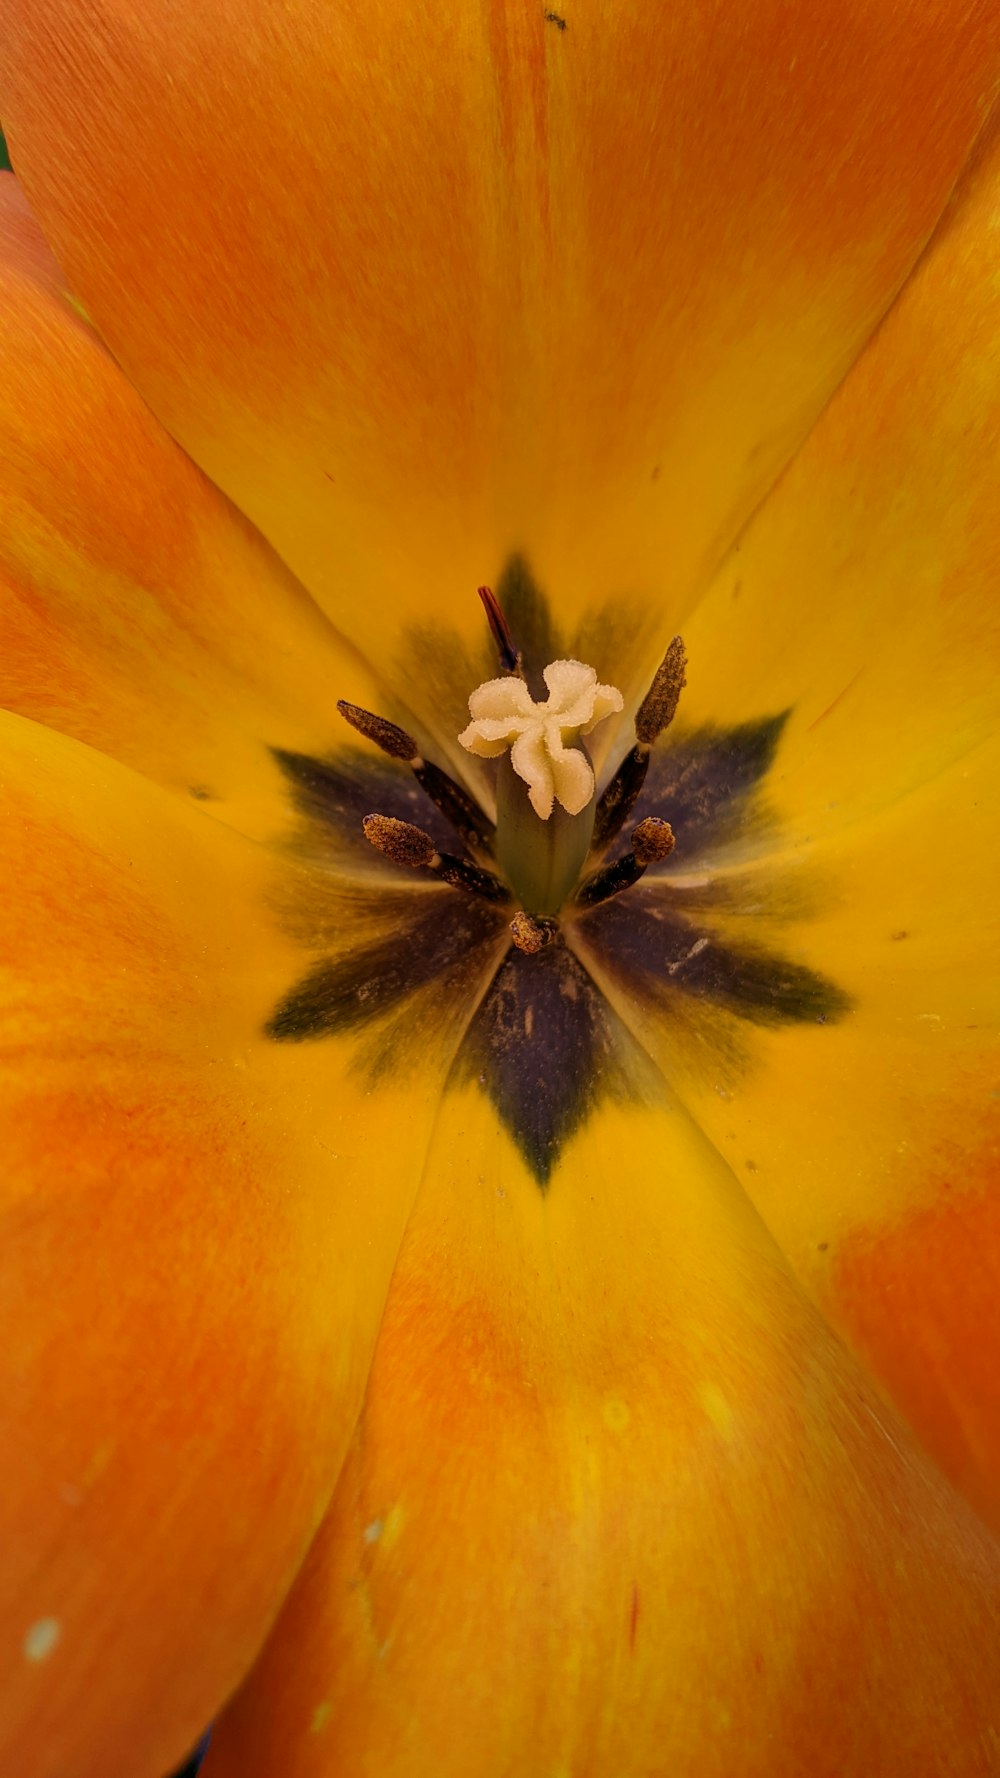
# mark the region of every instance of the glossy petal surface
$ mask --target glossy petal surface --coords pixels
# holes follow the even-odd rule
[[[213,0],[183,9],[166,0],[12,0],[1,80],[14,160],[73,287],[125,368],[168,427],[259,526],[350,635],[383,662],[392,633],[445,609],[469,636],[480,622],[470,591],[522,547],[563,617],[616,603],[618,669],[636,692],[664,616],[680,612],[795,448],[882,313],[937,219],[996,86],[1000,17],[989,3],[944,9],[933,0],[873,8],[864,0],[760,0],[741,11],[691,0],[665,10],[586,0],[563,18],[528,0],[412,5],[409,0],[290,0]]]

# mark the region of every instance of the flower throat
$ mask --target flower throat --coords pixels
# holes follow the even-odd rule
[[[641,795],[652,745],[673,720],[685,681],[686,655],[681,637],[674,637],[634,718],[635,742],[599,798],[584,738],[624,705],[617,688],[599,683],[594,669],[577,660],[556,660],[543,669],[547,700],[535,701],[527,684],[522,657],[492,590],[478,589],[499,654],[500,676],[477,687],[469,697],[470,723],[457,739],[472,754],[497,761],[495,824],[462,786],[421,754],[414,740],[394,723],[342,700],[336,706],[347,722],[389,756],[406,763],[431,801],[447,819],[463,849],[455,854],[440,851],[431,836],[415,825],[376,812],[363,819],[364,835],[380,853],[401,865],[425,870],[459,890],[517,908],[509,927],[516,948],[528,954],[544,949],[558,934],[560,918],[597,905],[633,885],[650,865],[667,857],[675,845],[669,822],[651,815],[632,828],[629,849],[609,863],[604,861]]]

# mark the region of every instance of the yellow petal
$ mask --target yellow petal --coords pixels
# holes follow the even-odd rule
[[[801,440],[923,247],[979,128],[997,79],[1000,17],[987,0],[944,11],[936,0],[873,7],[864,0],[763,1],[722,11],[691,0],[663,9],[598,0],[564,16],[532,0],[413,7],[409,0],[368,0],[331,9],[325,0],[211,0],[186,8],[157,0],[13,0],[0,77],[12,155],[75,292],[158,416],[266,535],[352,638],[380,661],[393,647],[412,659],[399,631],[445,613],[475,638],[482,622],[473,590],[517,550],[527,553],[574,650],[581,619],[612,602],[617,667],[630,681],[660,633],[659,615],[683,608]]]
[[[880,810],[966,754],[996,727],[1000,629],[995,573],[1000,509],[996,499],[997,440],[1000,423],[1000,294],[995,277],[1000,189],[1000,131],[994,126],[928,254],[799,455],[684,628],[692,665],[682,707],[685,722],[730,721],[791,709],[778,762],[780,812],[797,834],[813,837]]]

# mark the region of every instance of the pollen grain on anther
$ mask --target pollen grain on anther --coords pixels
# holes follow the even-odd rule
[[[415,741],[401,728],[384,718],[342,699],[337,702],[338,713],[358,732],[378,746],[384,754],[412,765],[420,760],[419,749]]]
[[[649,866],[668,857],[674,848],[675,838],[669,823],[657,817],[647,817],[634,828],[631,837],[631,849],[618,859],[588,876],[577,891],[576,900],[578,906],[585,908],[593,907],[626,890],[639,880]]]
[[[686,650],[682,639],[678,634],[671,641],[646,695],[637,711],[634,724],[637,742],[650,747],[670,724],[676,714],[681,694],[686,684]]]
[[[645,867],[665,859],[674,849],[675,837],[669,822],[659,817],[651,816],[639,822],[631,836],[631,847],[638,863]]]
[[[543,917],[534,917],[521,909],[514,917],[510,924],[511,937],[516,948],[524,954],[533,955],[548,947],[558,937],[558,926],[556,921]]]
[[[428,867],[438,855],[432,838],[417,826],[389,816],[374,813],[364,817],[363,826],[365,836],[376,850],[396,863],[413,868]]]

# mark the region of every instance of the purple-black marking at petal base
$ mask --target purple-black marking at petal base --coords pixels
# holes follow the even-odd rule
[[[828,1025],[850,1009],[841,990],[802,963],[784,958],[774,942],[784,912],[781,883],[757,867],[744,880],[732,860],[755,851],[776,822],[763,793],[788,712],[727,728],[669,731],[655,744],[635,820],[654,816],[671,823],[677,842],[675,854],[651,866],[642,883],[589,910],[573,909],[557,942],[530,955],[509,945],[507,927],[513,911],[455,889],[436,886],[371,851],[361,826],[365,815],[378,812],[421,827],[441,852],[456,852],[456,835],[404,766],[346,747],[326,759],[275,751],[303,826],[302,855],[315,861],[327,848],[332,871],[302,871],[290,928],[314,955],[265,1022],[266,1034],[280,1043],[346,1036],[357,1044],[356,1065],[374,1083],[390,1070],[418,1063],[433,1045],[455,1046],[449,1084],[478,1083],[540,1186],[544,1190],[567,1141],[608,1098],[633,1103],[657,1091],[655,1070],[581,960],[614,989],[625,1018],[630,1004],[648,1018],[684,1022],[693,1001],[701,1007],[697,1055],[733,1054],[732,1026]],[[531,680],[560,651],[546,603],[523,562],[513,557],[496,587]],[[441,709],[455,703],[460,727],[463,683],[453,683],[460,652],[453,638],[427,634],[413,642],[440,691]],[[358,944],[347,943],[348,895],[364,903]],[[755,921],[766,938],[731,940],[716,927],[720,917],[752,935]],[[350,892],[335,876],[338,860],[351,866]],[[335,957],[323,943],[323,932],[338,933]],[[630,844],[624,832],[608,854],[612,859]],[[715,859],[725,859],[725,874],[713,875]],[[610,613],[608,635],[622,614]]]

